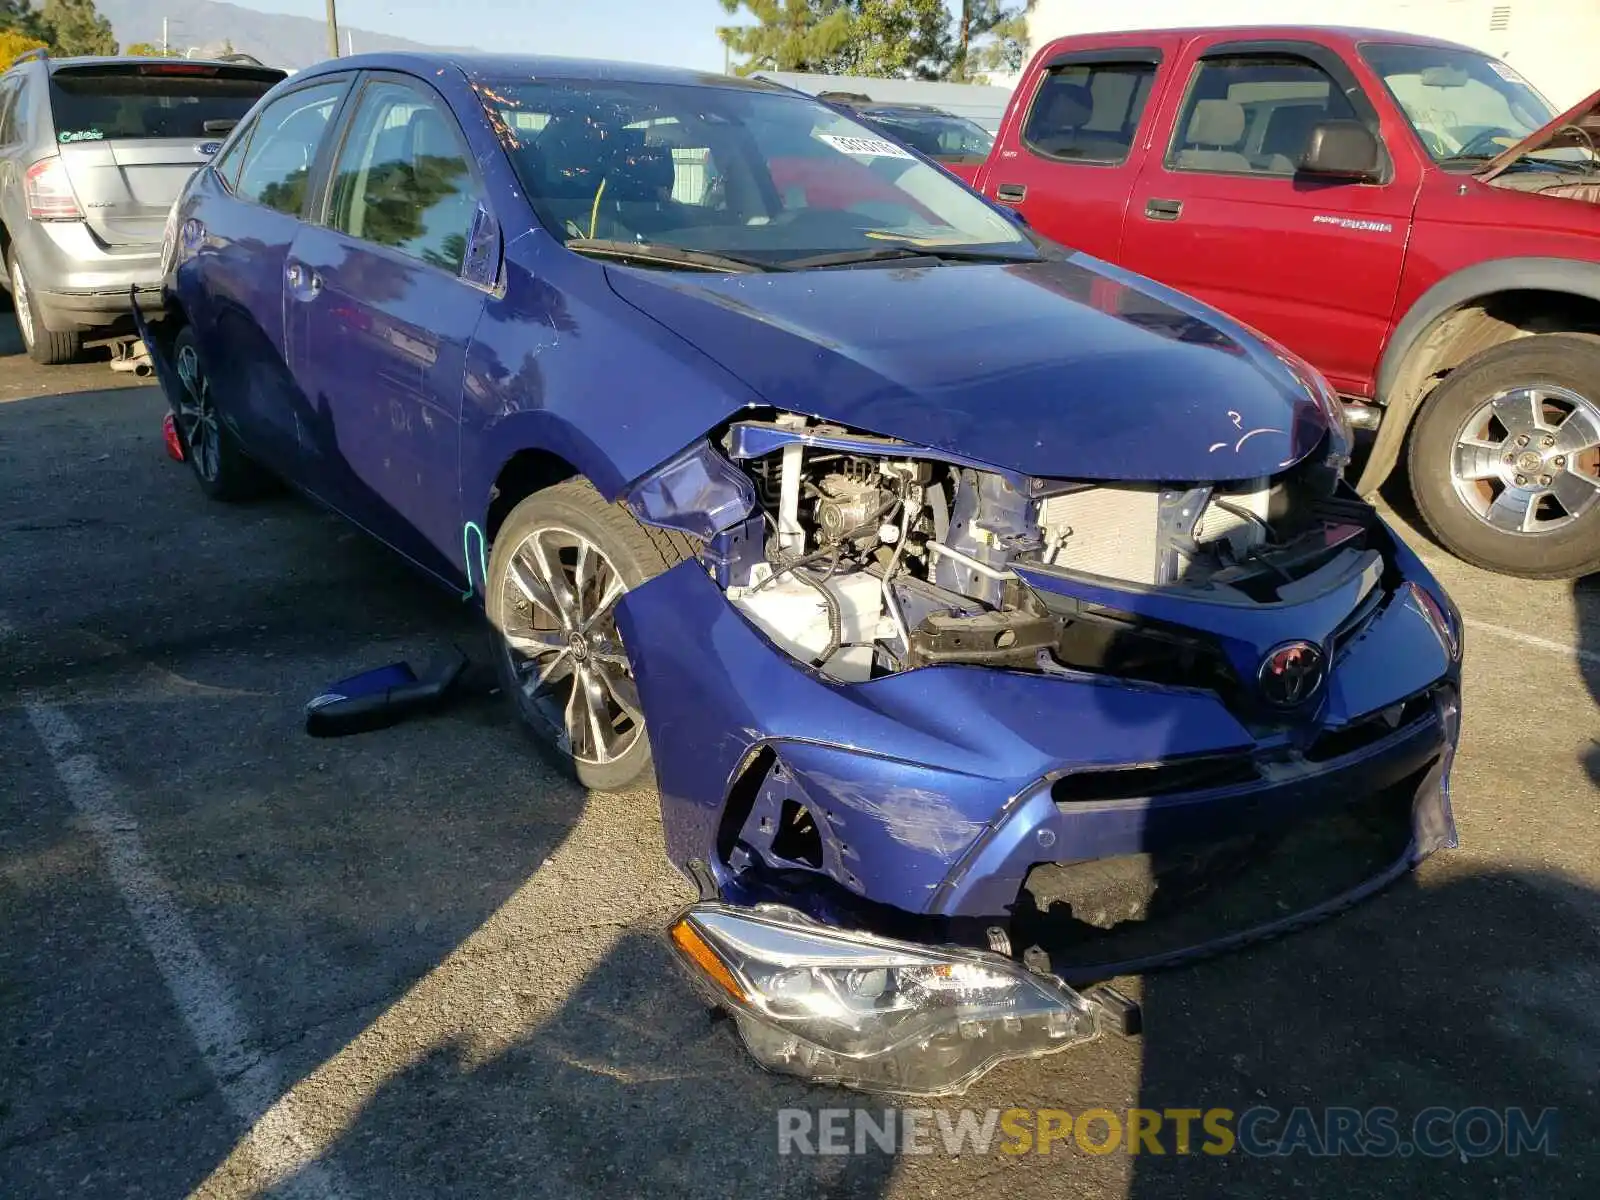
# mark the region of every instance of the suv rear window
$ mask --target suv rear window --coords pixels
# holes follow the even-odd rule
[[[196,74],[145,67],[126,69],[60,70],[52,75],[50,88],[53,123],[59,143],[116,139],[218,137],[228,131],[220,122],[237,123],[282,76],[275,72]]]

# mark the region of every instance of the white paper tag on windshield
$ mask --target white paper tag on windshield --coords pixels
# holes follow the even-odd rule
[[[815,134],[818,139],[849,155],[872,157],[885,157],[914,160],[914,156],[891,142],[877,138],[828,134]]]
[[[1488,61],[1489,68],[1505,81],[1526,86],[1526,82],[1515,70],[1505,63],[1492,59]]]

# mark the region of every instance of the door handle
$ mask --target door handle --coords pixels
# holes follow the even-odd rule
[[[1158,199],[1148,199],[1145,208],[1145,216],[1150,219],[1172,221],[1180,218],[1183,206],[1182,202],[1178,200]]]
[[[298,262],[290,262],[286,269],[286,278],[291,291],[300,299],[310,299],[319,293],[323,285],[322,277],[319,272]]]
[[[996,189],[996,200],[1007,203],[1020,203],[1024,201],[1026,193],[1026,186],[1017,184],[999,184]]]

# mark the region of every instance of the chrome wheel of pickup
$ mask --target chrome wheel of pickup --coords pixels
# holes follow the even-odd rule
[[[1408,437],[1409,476],[1418,511],[1435,537],[1457,556],[1489,570],[1532,578],[1570,578],[1600,569],[1600,335],[1571,333],[1524,336],[1489,348],[1454,368],[1427,398]]]
[[[1580,393],[1558,386],[1524,386],[1501,391],[1468,416],[1457,435],[1452,471],[1456,491],[1463,504],[1493,528],[1509,533],[1538,534],[1556,531],[1584,516],[1600,499],[1600,408]]]

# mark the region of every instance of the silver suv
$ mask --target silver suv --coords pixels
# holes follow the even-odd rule
[[[160,251],[168,211],[192,173],[218,149],[225,135],[286,72],[256,64],[148,58],[48,58],[42,50],[22,55],[0,78],[0,250],[21,336],[33,360],[50,365],[75,358],[87,330],[108,338],[131,329],[130,289],[137,288],[153,309],[160,305]]]

